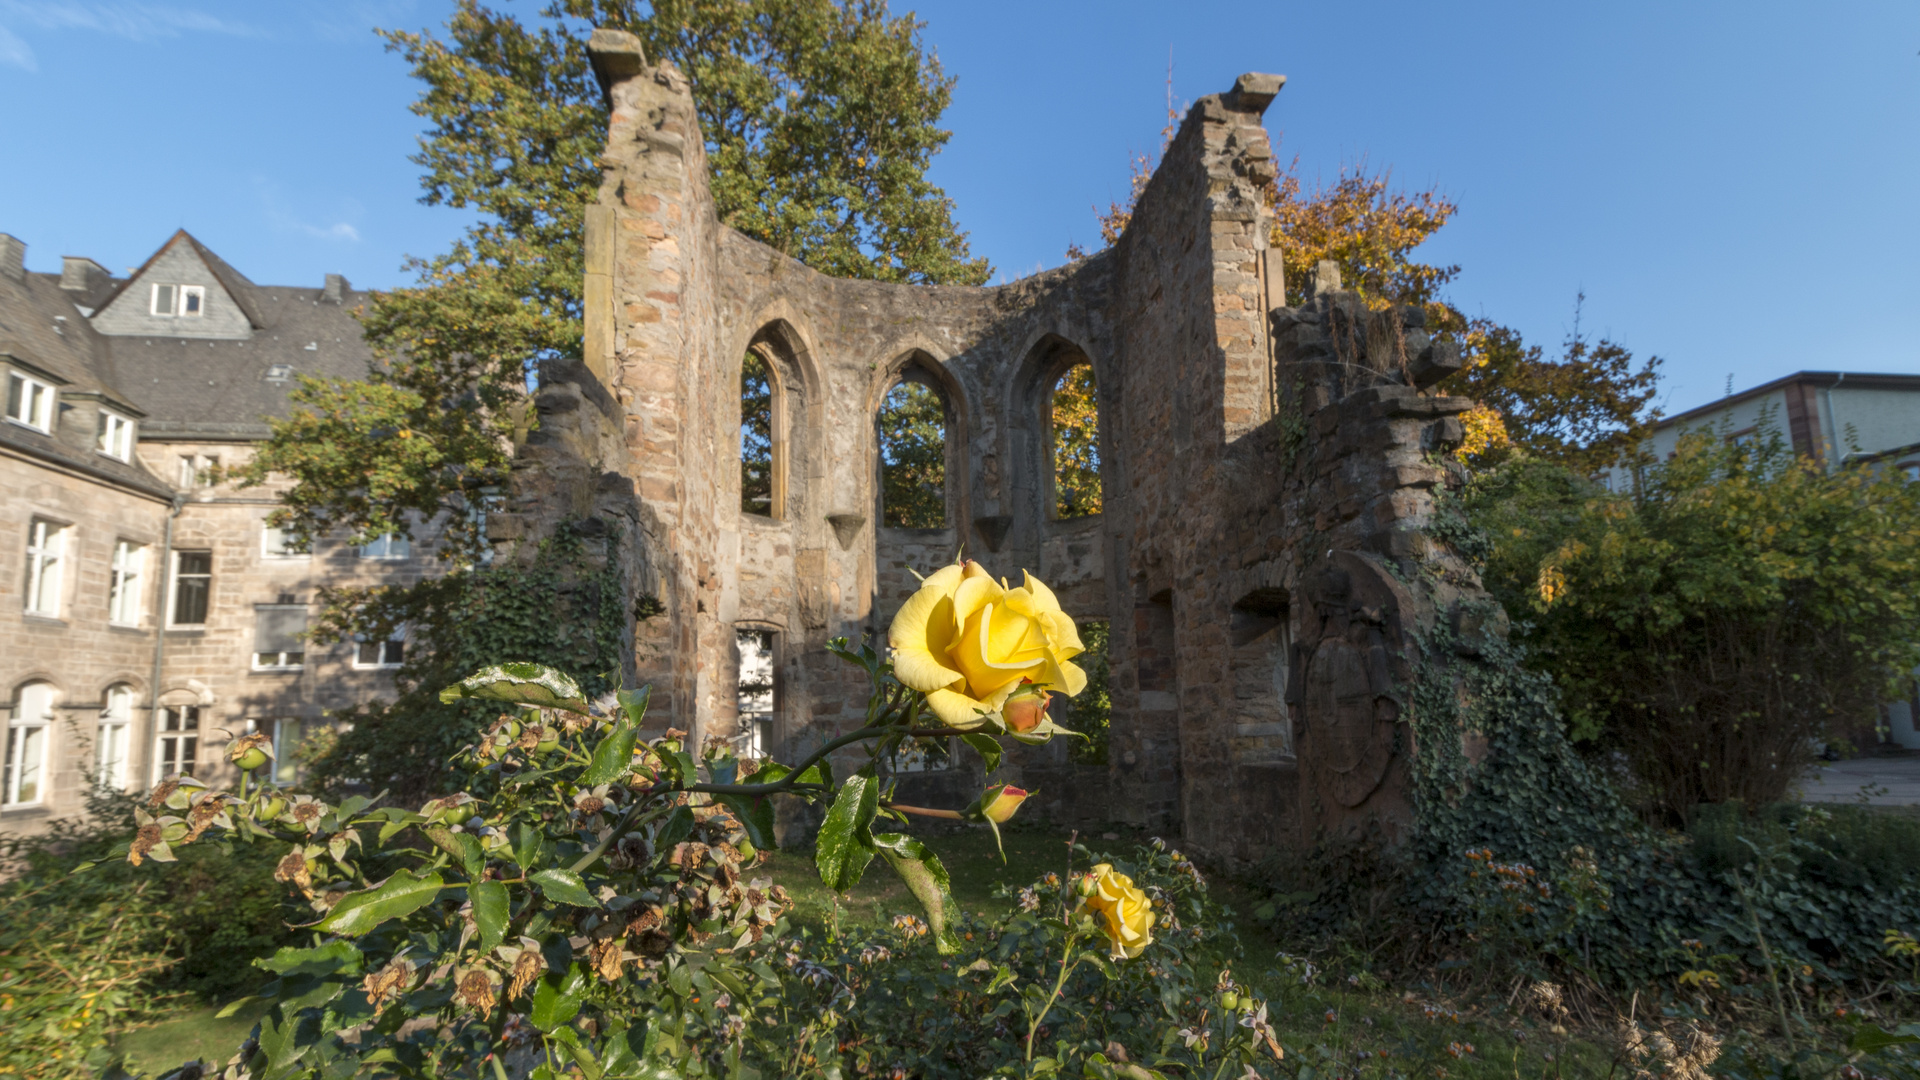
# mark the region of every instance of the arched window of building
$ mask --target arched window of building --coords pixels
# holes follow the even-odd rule
[[[133,689],[125,684],[115,684],[107,690],[96,739],[96,775],[99,783],[116,791],[126,791],[128,780],[128,754],[133,713]]]
[[[771,756],[774,744],[777,701],[776,664],[776,633],[770,630],[737,627],[736,632],[737,666],[737,727],[733,746],[741,758],[757,759]]]
[[[30,805],[44,802],[47,796],[49,746],[54,720],[54,688],[49,682],[37,681],[24,684],[18,690],[8,727],[4,779],[0,784],[0,801],[7,805]]]
[[[880,469],[881,523],[886,526],[908,528],[938,528],[947,525],[948,426],[950,409],[934,376],[916,363],[903,368],[898,382],[885,394],[877,418]]]
[[[775,378],[765,358],[756,349],[745,353],[742,364],[740,402],[741,512],[777,518],[781,516],[776,494],[775,427]]]
[[[1077,363],[1058,378],[1050,394],[1049,409],[1050,456],[1053,470],[1054,516],[1063,520],[1099,514],[1102,509],[1102,484],[1098,421],[1098,395],[1091,363]]]

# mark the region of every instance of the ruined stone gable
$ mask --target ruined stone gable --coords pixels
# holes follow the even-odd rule
[[[719,224],[708,189],[702,139],[686,80],[668,64],[649,65],[632,36],[599,30],[589,48],[612,109],[601,189],[587,215],[585,364],[549,368],[500,534],[534,541],[564,517],[598,517],[619,526],[635,606],[634,677],[655,685],[655,717],[709,741],[737,736],[738,629],[761,631],[774,644],[775,751],[783,757],[857,722],[866,688],[823,647],[834,636],[879,638],[917,579],[964,549],[999,576],[1030,570],[1054,587],[1071,614],[1111,623],[1113,717],[1109,767],[1071,766],[1058,745],[1013,755],[1007,770],[1042,788],[1043,813],[1183,832],[1195,848],[1243,860],[1375,817],[1392,827],[1408,818],[1403,762],[1412,733],[1401,705],[1418,634],[1476,586],[1463,566],[1422,532],[1466,403],[1421,390],[1459,361],[1448,344],[1431,342],[1416,313],[1375,312],[1327,279],[1302,308],[1287,308],[1264,194],[1275,167],[1262,116],[1284,80],[1254,73],[1193,105],[1117,245],[1092,257],[1000,287],[911,286],[830,278]],[[881,524],[875,416],[886,393],[904,378],[934,388],[947,413],[946,515],[941,528],[904,529]],[[1085,362],[1098,382],[1104,514],[1065,521],[1054,517],[1046,406],[1059,376]],[[762,358],[773,385],[773,494],[765,516],[740,510],[741,371],[749,352]],[[967,798],[979,777],[946,777]]]

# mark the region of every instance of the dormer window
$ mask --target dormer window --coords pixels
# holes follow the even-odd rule
[[[124,462],[130,461],[134,437],[134,422],[126,417],[103,409],[98,412],[98,425],[96,449],[100,453]]]
[[[52,386],[18,372],[9,372],[8,380],[7,418],[15,422],[46,433],[51,431],[55,394]]]
[[[156,284],[152,287],[152,298],[151,313],[156,316],[167,317],[199,317],[205,314],[205,290],[203,286],[192,285]]]

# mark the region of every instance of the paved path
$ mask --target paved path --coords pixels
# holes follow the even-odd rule
[[[1884,805],[1920,805],[1920,753],[1896,756],[1860,758],[1820,764],[1802,784],[1802,800],[1806,802],[1858,802],[1864,786],[1869,786],[1867,802]]]

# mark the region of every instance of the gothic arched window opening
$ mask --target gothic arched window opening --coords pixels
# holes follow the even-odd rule
[[[947,525],[947,402],[925,373],[909,367],[883,400],[877,419],[880,457],[881,523],[888,527],[937,528]]]
[[[1081,363],[1072,367],[1059,378],[1052,389],[1049,408],[1051,455],[1054,483],[1054,516],[1063,520],[1102,513],[1102,483],[1098,425],[1098,397],[1092,364]]]
[[[743,357],[740,394],[741,412],[740,430],[741,512],[779,518],[775,497],[774,416],[774,380],[766,360],[756,352],[750,351]]]

